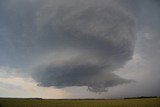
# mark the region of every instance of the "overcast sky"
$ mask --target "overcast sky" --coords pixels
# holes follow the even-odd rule
[[[53,98],[118,98],[142,96],[160,96],[159,88],[160,76],[160,0],[0,0],[0,97],[30,97]]]

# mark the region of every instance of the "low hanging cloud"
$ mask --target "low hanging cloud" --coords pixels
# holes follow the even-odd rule
[[[30,74],[33,79],[38,82],[39,86],[43,86],[47,87],[54,86],[58,88],[70,87],[75,86],[87,86],[90,91],[96,92],[100,92],[107,91],[107,87],[112,87],[121,84],[128,83],[132,81],[124,79],[113,73],[116,70],[124,66],[126,62],[132,58],[136,38],[134,32],[134,18],[126,10],[121,7],[117,3],[110,0],[98,0],[100,1],[92,0],[47,0],[43,1],[39,0],[30,1],[26,2],[17,0],[13,2],[9,1],[11,3],[6,3],[10,10],[15,11],[11,8],[16,8],[15,4],[16,5],[25,7],[24,10],[17,10],[17,16],[13,15],[15,17],[10,21],[14,23],[13,19],[18,20],[20,24],[16,23],[8,27],[13,29],[15,34],[21,35],[24,37],[18,36],[17,37],[20,42],[16,42],[12,40],[12,43],[17,45],[16,52],[20,53],[20,62],[23,62],[24,58],[28,58],[25,63],[32,61],[32,70],[33,70]],[[19,25],[20,28],[14,28],[13,25]]]
[[[96,92],[100,92],[107,91],[107,88],[121,84],[132,82],[129,80],[123,79],[113,73],[117,69],[123,66],[126,62],[132,58],[134,47],[135,40],[134,29],[134,21],[131,15],[117,5],[110,1],[102,1],[97,3],[94,1],[85,1],[81,2],[80,0],[76,2],[72,0],[72,4],[68,3],[64,5],[63,4],[58,7],[52,16],[43,23],[43,26],[40,27],[42,34],[46,30],[50,33],[46,36],[49,36],[51,40],[51,47],[52,51],[40,57],[38,62],[39,62],[35,68],[35,72],[33,72],[32,77],[40,84],[38,85],[47,87],[51,86],[55,86],[58,88],[70,87],[75,86],[87,86],[90,91]],[[48,10],[52,10],[52,7],[47,7]]]

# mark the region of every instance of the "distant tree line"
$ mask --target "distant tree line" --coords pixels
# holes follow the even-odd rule
[[[142,96],[138,97],[128,97],[123,99],[138,99],[151,98],[160,98],[160,96]]]

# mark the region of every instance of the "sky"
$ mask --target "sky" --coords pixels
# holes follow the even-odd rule
[[[27,98],[32,97],[60,99],[63,98],[121,98],[128,97],[151,96],[160,96],[159,88],[160,76],[160,27],[160,0],[44,0],[0,0],[0,97],[18,97]]]

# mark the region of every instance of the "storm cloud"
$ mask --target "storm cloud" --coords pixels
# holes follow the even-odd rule
[[[41,59],[35,68],[36,70],[32,75],[34,79],[38,82],[40,86],[55,86],[58,88],[68,87],[75,86],[88,86],[91,91],[101,92],[106,91],[107,88],[121,84],[130,82],[130,80],[126,80],[121,78],[113,73],[113,71],[123,66],[126,62],[132,58],[135,40],[134,29],[134,21],[130,14],[129,14],[115,3],[108,1],[102,1],[97,3],[96,1],[92,2],[86,1],[72,1],[72,4],[68,3],[64,5],[59,5],[56,11],[52,12],[52,6],[47,8],[50,13],[55,13],[40,27],[42,34],[46,30],[48,34],[47,35],[50,39],[50,41],[45,41],[51,46],[50,48],[54,51],[51,51],[45,55],[43,55],[39,58]],[[50,15],[45,12],[46,16]]]
[[[107,88],[122,84],[131,82],[131,80],[127,80],[120,77],[114,73],[114,71],[124,66],[126,62],[132,59],[136,37],[135,36],[135,24],[133,16],[115,2],[108,0],[98,0],[100,1],[92,0],[44,0],[46,1],[36,0],[32,1],[16,0],[15,2],[7,1],[3,2],[5,14],[7,16],[8,14],[12,16],[12,19],[8,19],[10,23],[8,26],[3,25],[3,34],[5,35],[7,31],[5,30],[9,30],[13,33],[8,35],[16,34],[13,40],[11,36],[8,38],[2,36],[3,40],[9,41],[10,45],[7,46],[15,49],[10,56],[14,56],[18,61],[12,60],[16,61],[14,63],[20,62],[19,64],[31,66],[31,72],[29,72],[30,76],[41,86],[49,87],[54,86],[58,88],[70,87],[75,86],[87,86],[90,91],[96,92],[100,92],[107,91]],[[23,6],[23,10],[19,10],[17,6]],[[3,22],[4,18],[0,20]],[[6,52],[7,50],[3,50]]]

